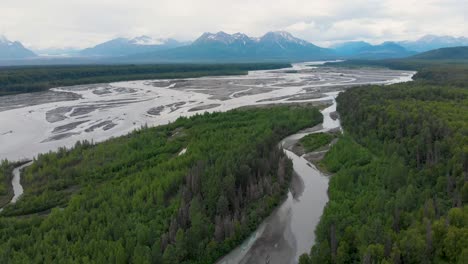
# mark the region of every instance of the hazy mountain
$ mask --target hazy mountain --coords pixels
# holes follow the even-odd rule
[[[334,49],[337,54],[347,56],[355,54],[362,50],[372,47],[372,45],[366,42],[362,41],[353,41],[349,42],[346,42],[334,45],[330,47],[330,48]]]
[[[362,58],[400,58],[410,56],[415,54],[416,52],[408,50],[394,42],[385,42],[379,45],[372,45],[371,47],[365,48],[359,51],[355,56]]]
[[[458,47],[444,48],[433,50],[418,54],[412,57],[410,57],[415,59],[434,60],[468,60],[468,46],[463,46],[465,47]]]
[[[261,37],[258,43],[258,47],[257,54],[261,57],[281,58],[304,59],[321,59],[326,58],[332,56],[332,52],[330,50],[323,48],[317,46],[304,40],[293,37],[290,33],[282,31],[278,32],[270,32]]]
[[[270,32],[259,38],[252,38],[242,33],[230,34],[222,32],[216,33],[205,33],[196,40],[190,45],[173,49],[157,52],[132,56],[128,58],[129,60],[178,61],[248,61],[271,60],[309,60],[329,58],[333,57],[333,53],[330,50],[318,47],[304,40],[299,39],[286,32]]]
[[[35,53],[28,49],[23,46],[20,42],[16,41],[13,41],[15,42],[9,40],[5,37],[4,36],[0,36],[0,60],[22,59],[27,58],[35,57],[36,55]]]
[[[394,42],[385,42],[379,45],[372,45],[366,42],[360,41],[354,41],[352,42],[347,42],[339,44],[332,46],[337,55],[347,58],[377,59],[392,58],[400,58],[410,56],[416,53],[408,50]]]
[[[93,56],[114,57],[125,56],[134,54],[145,53],[169,49],[182,46],[188,44],[186,43],[179,42],[173,39],[157,39],[146,36],[142,36],[131,39],[123,38],[118,38],[102,43],[90,48],[85,49],[79,52],[79,55],[84,56]]]
[[[43,49],[33,49],[33,50],[36,54],[40,56],[53,57],[65,57],[78,56],[81,50],[77,48],[47,48]]]
[[[399,44],[407,49],[419,52],[423,52],[435,49],[450,47],[468,46],[468,38],[464,37],[440,36],[431,35],[427,35],[415,41],[402,41],[397,43]]]
[[[224,32],[212,33],[205,33],[190,44],[171,39],[161,39],[144,36],[133,38],[117,38],[80,51],[75,49],[48,49],[36,50],[38,57],[31,51],[23,47],[21,43],[9,41],[4,37],[0,37],[0,59],[3,64],[18,64],[19,59],[23,59],[23,64],[54,64],[105,63],[192,62],[285,61],[295,61],[320,60],[342,58],[348,59],[379,59],[408,57],[414,55],[419,51],[448,47],[468,45],[468,39],[463,37],[437,36],[428,35],[416,41],[386,42],[378,45],[373,45],[363,41],[354,41],[337,44],[328,49],[319,47],[307,41],[294,37],[290,33],[281,31],[267,33],[259,38],[250,37],[243,33],[229,34]]]

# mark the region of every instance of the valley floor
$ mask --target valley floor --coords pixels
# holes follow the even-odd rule
[[[204,112],[225,111],[243,106],[301,102],[330,102],[332,98],[324,93],[342,90],[353,86],[373,83],[384,84],[410,80],[414,72],[379,69],[345,69],[329,67],[314,68],[313,63],[293,64],[293,73],[289,69],[252,71],[247,76],[207,77],[202,78],[147,81],[136,81],[106,84],[87,85],[57,88],[47,92],[0,97],[0,146],[0,159],[18,160],[32,158],[38,154],[57,149],[61,146],[70,147],[78,140],[91,140],[98,142],[113,137],[123,135],[143,126],[151,126],[165,124],[175,121],[179,116],[190,116]]]
[[[270,232],[265,224],[265,236],[260,235],[245,259],[264,259],[267,246],[277,247],[277,240],[289,233],[288,259],[293,262],[313,244],[315,227],[326,201],[327,179],[305,160],[286,151],[293,164],[276,145],[281,139],[302,129],[315,126],[322,121],[322,115],[310,105],[331,104],[340,90],[364,84],[387,84],[410,80],[414,72],[368,69],[317,68],[305,63],[293,65],[293,69],[254,71],[245,76],[213,77],[191,79],[140,81],[58,88],[34,97],[23,95],[0,97],[6,103],[0,114],[2,125],[0,157],[12,160],[35,158],[34,163],[23,171],[21,182],[25,191],[18,203],[7,206],[1,214],[0,225],[4,226],[0,246],[0,259],[9,262],[49,262],[55,260],[82,261],[86,259],[143,263],[151,259],[171,263],[199,263],[212,262],[227,253],[258,227],[260,223],[287,196],[287,200],[276,211],[287,210],[277,215],[282,219],[287,216],[284,232]],[[323,130],[336,128],[340,121],[331,117],[336,108],[336,104],[324,109]],[[293,180],[299,188],[287,193],[293,169],[300,175]],[[242,106],[284,104],[289,106],[264,107],[229,111]],[[59,101],[47,102],[51,93],[65,94]],[[299,133],[288,139],[295,141],[307,133]],[[319,183],[321,192],[308,188]],[[310,209],[311,201],[318,203],[317,207]],[[307,177],[313,169],[317,177]],[[310,223],[310,212],[314,215],[314,223]],[[74,147],[70,151],[62,147]]]

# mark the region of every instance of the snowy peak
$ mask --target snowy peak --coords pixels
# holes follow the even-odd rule
[[[233,34],[232,37],[234,37],[236,39],[250,39],[246,34],[238,32],[238,33]]]
[[[251,38],[245,34],[241,33],[236,33],[231,36],[235,39],[235,40],[244,43],[242,44],[246,44],[250,42],[255,42],[257,41],[253,38]]]
[[[36,56],[32,51],[24,47],[20,42],[16,41],[11,41],[4,36],[0,34],[0,59],[20,59],[34,57]]]
[[[215,33],[213,33],[205,32],[202,36],[197,39],[194,43],[198,44],[207,43],[221,43],[225,45],[227,45],[231,44],[237,39],[242,37],[240,33],[235,34],[231,35],[222,31]]]
[[[155,38],[149,36],[143,35],[138,37],[130,38],[121,38],[123,37],[113,39],[109,41],[99,44],[97,46],[109,43],[115,43],[131,45],[136,45],[149,46],[147,45],[153,46],[164,45],[168,43],[168,42],[172,42],[175,41],[171,39]]]
[[[182,60],[187,60],[195,58],[199,60],[225,60],[238,61],[243,60],[247,61],[270,60],[306,60],[321,59],[333,57],[330,50],[326,49],[320,48],[304,40],[299,39],[284,31],[270,32],[259,38],[254,38],[242,33],[229,34],[221,31],[216,33],[203,33],[192,45],[172,51],[170,55],[161,54],[161,57],[169,58],[176,57]]]
[[[132,39],[128,40],[129,43],[137,45],[163,45],[170,41],[169,39],[154,38],[144,35],[142,36],[136,37]]]
[[[289,32],[281,31],[275,31],[273,32],[269,32],[264,35],[261,39],[261,41],[268,41],[285,42],[292,43],[304,46],[310,45],[312,44],[306,41],[295,37],[291,34]]]
[[[250,45],[254,45],[255,42],[257,42],[255,39],[250,37],[245,34],[241,33],[229,34],[221,31],[216,33],[208,33],[210,32],[205,33],[194,42],[195,45],[206,45],[204,44],[212,45],[231,46],[235,46],[239,47]]]
[[[309,42],[295,37],[289,33],[284,31],[276,31],[274,32],[269,32],[260,38],[259,43],[263,49],[275,50],[279,51],[280,50],[288,51],[311,50],[325,50],[318,47]]]
[[[11,41],[4,36],[5,35],[0,35],[0,44],[4,45],[8,45],[10,46],[15,45],[23,47],[23,46],[20,42],[16,41]]]
[[[250,37],[243,33],[229,34],[222,31],[216,33],[212,33],[206,32],[193,43],[196,44],[205,44],[209,43],[214,44],[221,44],[225,45],[240,44],[244,45],[258,43],[264,44],[277,45],[285,48],[285,45],[287,45],[313,46],[312,44],[304,40],[295,37],[288,32],[282,31],[268,32],[263,36],[259,38],[254,38]]]

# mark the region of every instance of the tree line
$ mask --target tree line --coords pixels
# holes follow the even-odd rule
[[[239,63],[235,64],[173,64],[139,65],[82,65],[74,66],[70,65],[66,66],[24,66],[0,67],[0,96],[6,95],[45,91],[51,88],[65,86],[135,80],[159,79],[192,78],[206,76],[233,75],[243,75],[252,70],[260,70],[275,69],[289,67],[291,64],[283,63]]]

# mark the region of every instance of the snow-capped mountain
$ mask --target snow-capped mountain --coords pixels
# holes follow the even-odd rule
[[[301,39],[295,37],[288,32],[280,31],[274,32],[269,32],[260,38],[258,43],[257,54],[263,57],[278,58],[284,57],[298,59],[319,59],[328,58],[333,54],[329,49],[321,48],[311,43]]]
[[[164,45],[169,41],[171,40],[167,39],[154,38],[144,35],[142,36],[136,37],[132,39],[129,40],[129,43],[137,45]]]
[[[235,47],[239,48],[254,45],[257,41],[257,40],[249,37],[243,33],[229,34],[221,31],[217,33],[205,33],[193,42],[192,46],[196,46],[198,47],[202,46],[223,47]]]
[[[147,36],[140,36],[131,39],[125,38],[117,38],[97,45],[93,47],[82,50],[79,54],[82,56],[91,56],[114,57],[124,56],[141,53],[145,53],[169,49],[186,45],[186,43],[179,42],[173,39],[164,39],[154,38]]]
[[[309,47],[314,45],[304,40],[294,37],[290,33],[282,31],[270,32],[259,38],[250,37],[245,34],[241,33],[229,34],[221,31],[217,33],[205,33],[193,43],[197,45],[204,44],[212,44],[214,43],[227,45],[238,44],[245,45],[252,44],[256,44],[265,45],[276,46],[280,48],[285,49],[294,45]]]
[[[286,32],[270,32],[259,38],[250,37],[242,33],[229,34],[221,31],[216,33],[204,33],[190,45],[173,49],[134,56],[132,56],[128,59],[141,60],[180,61],[248,61],[271,60],[287,60],[291,61],[321,59],[333,57],[331,50],[318,47],[304,40],[297,38]]]
[[[260,38],[259,42],[268,43],[275,45],[276,45],[281,48],[285,49],[289,46],[293,45],[304,46],[314,46],[314,45],[304,40],[295,37],[289,33],[284,31],[277,31],[273,32],[269,32]]]
[[[24,47],[20,42],[16,41],[12,41],[8,40],[5,36],[0,36],[0,60],[21,59],[35,57],[36,55],[30,50]]]
[[[464,46],[468,46],[468,37],[439,36],[433,35],[426,35],[415,41],[402,41],[397,43],[399,44],[407,49],[419,52],[423,52],[435,49],[450,47]]]

